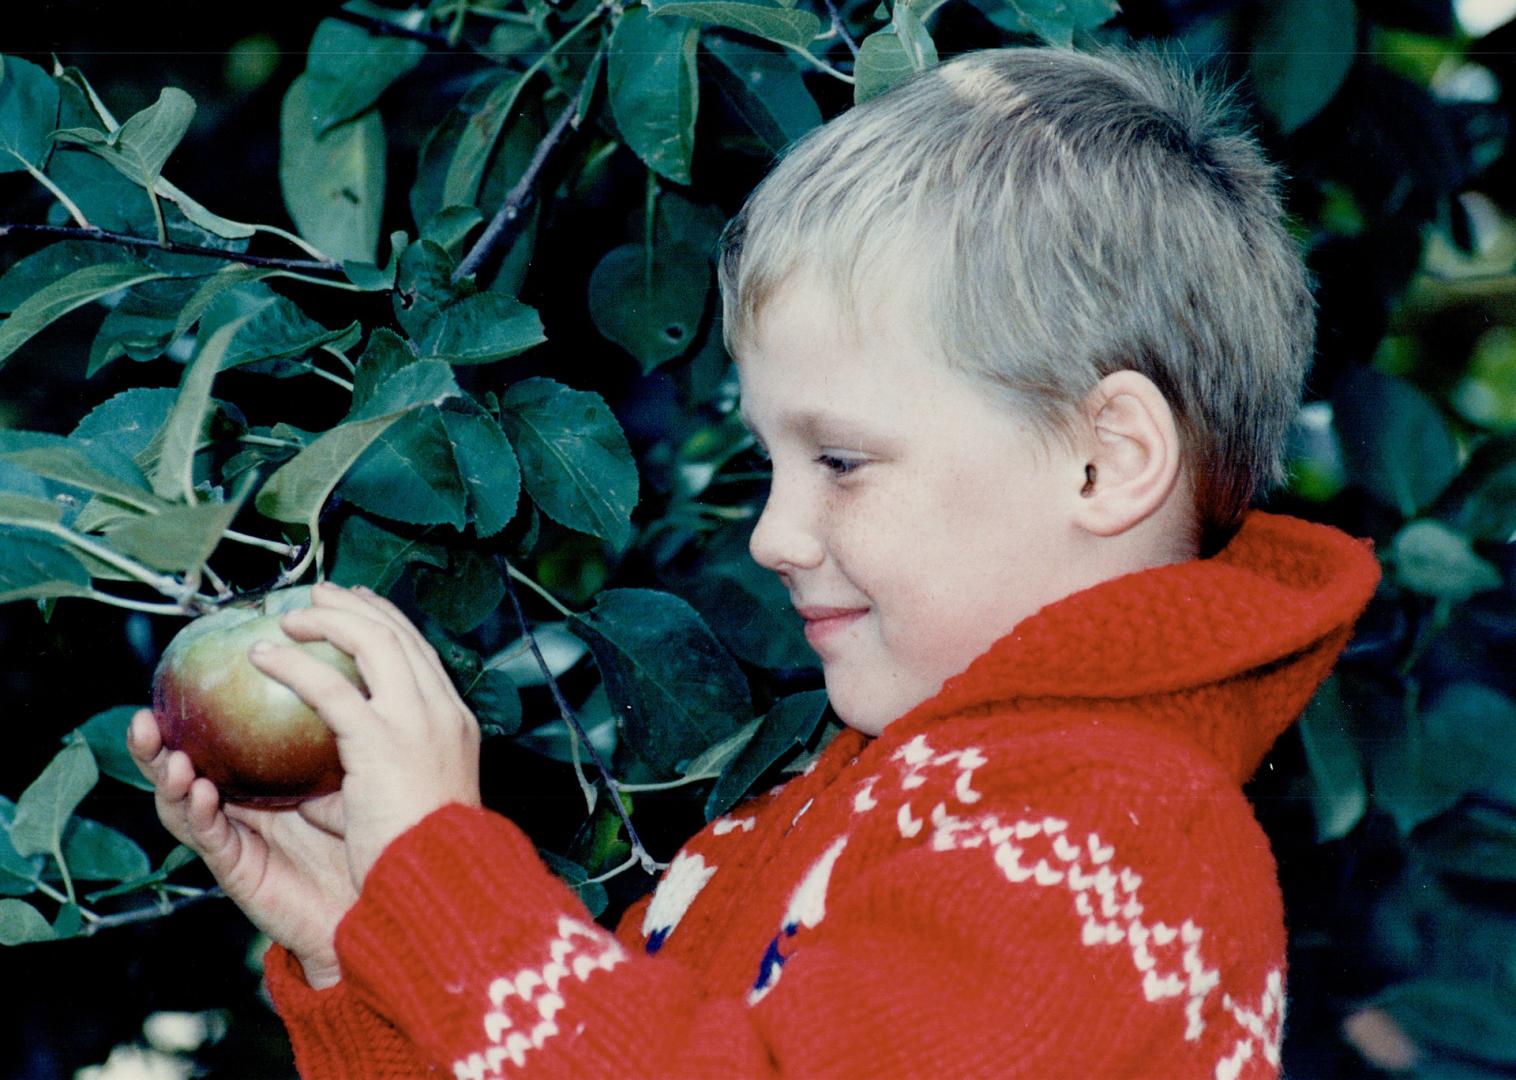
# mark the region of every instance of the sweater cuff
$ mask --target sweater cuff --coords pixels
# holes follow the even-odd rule
[[[289,951],[275,943],[264,956],[265,981],[276,1011],[287,1028],[300,1074],[307,1077],[411,1077],[429,1075],[430,1071],[419,1063],[414,1050],[395,1028],[361,1002],[344,981],[319,991],[308,986],[301,963]]]
[[[572,891],[545,868],[530,840],[513,823],[488,810],[452,804],[435,811],[390,844],[369,871],[358,900],[336,929],[336,948],[345,981],[366,1004],[432,1051],[443,1052],[458,1036],[471,1040],[478,1027],[489,980],[533,960],[559,932],[565,915],[595,932],[594,922]]]

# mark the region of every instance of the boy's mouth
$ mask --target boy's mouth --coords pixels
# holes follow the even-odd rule
[[[868,612],[868,608],[851,608],[816,606],[806,606],[795,609],[804,621],[804,634],[807,640],[813,647],[843,631]]]

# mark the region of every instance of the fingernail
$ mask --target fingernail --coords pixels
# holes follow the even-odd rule
[[[261,657],[265,656],[270,652],[272,647],[269,642],[260,640],[254,643],[249,650],[249,655],[253,657]]]

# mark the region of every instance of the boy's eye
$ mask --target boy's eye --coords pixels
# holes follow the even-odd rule
[[[846,476],[865,464],[865,459],[845,457],[828,453],[821,453],[815,458],[816,462],[836,475]]]

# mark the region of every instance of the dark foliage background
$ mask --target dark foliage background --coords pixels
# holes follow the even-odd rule
[[[1483,25],[1504,4],[1417,0],[1130,0],[1117,15],[1104,0],[960,0],[886,7],[858,0],[839,9],[853,39],[884,31],[859,61],[836,35],[811,43],[813,57],[868,84],[962,50],[1012,41],[1166,39],[1239,85],[1264,141],[1290,173],[1290,211],[1320,288],[1319,354],[1292,445],[1293,483],[1271,505],[1373,537],[1387,570],[1383,587],[1338,671],[1250,789],[1279,855],[1292,931],[1291,1011],[1284,1062],[1291,1076],[1503,1077],[1516,1069],[1516,559],[1516,191],[1509,143],[1515,24]],[[725,26],[695,1],[656,3],[658,25],[683,27],[669,55],[700,45],[686,83],[629,100],[609,24],[627,15],[589,0],[437,3],[425,9],[350,3],[350,13],[431,35],[404,76],[344,126],[382,121],[385,173],[370,220],[376,238],[404,229],[414,261],[392,267],[407,297],[427,281],[418,235],[464,257],[605,47],[610,63],[535,182],[525,230],[478,271],[479,294],[518,299],[539,313],[547,343],[499,363],[472,364],[443,349],[457,390],[515,443],[528,487],[510,524],[488,529],[480,499],[460,500],[455,528],[411,508],[376,510],[350,480],[321,521],[333,574],[382,584],[429,624],[496,737],[486,742],[486,799],[517,818],[581,880],[616,869],[631,849],[606,796],[589,817],[553,702],[521,650],[494,554],[522,569],[522,599],[570,698],[612,758],[648,850],[663,859],[722,802],[781,775],[828,733],[802,642],[741,553],[762,469],[734,427],[707,263],[711,240],[787,138],[850,105],[854,89],[795,52]],[[231,1078],[293,1075],[278,1025],[257,995],[256,941],[229,905],[210,899],[163,917],[80,935],[45,853],[6,878],[0,850],[0,896],[24,896],[62,938],[0,950],[0,980],[13,1000],[0,1035],[0,1076],[66,1078],[124,1045],[156,1046],[160,1062]],[[281,184],[281,107],[331,6],[45,3],[0,36],[5,55],[78,68],[119,119],[154,105],[165,85],[185,89],[199,106],[164,172],[225,218],[293,228]],[[69,599],[0,605],[6,751],[0,757],[5,830],[28,789],[82,724],[105,773],[77,814],[110,827],[88,849],[107,885],[170,854],[146,796],[113,778],[99,741],[145,693],[155,656],[182,620]],[[11,431],[67,435],[99,405],[134,387],[175,388],[194,353],[119,335],[127,354],[91,365],[112,324],[93,302],[13,346],[0,376],[0,468],[23,468]],[[599,465],[637,462],[641,497],[630,515],[616,492],[599,492],[609,517],[587,526],[522,451],[521,405],[498,397],[536,375],[603,398],[625,438]],[[306,441],[340,421],[351,403],[343,388],[279,365],[335,357],[317,347],[223,373],[194,467],[212,504],[229,496],[229,445],[248,436]],[[600,682],[624,658],[669,637],[719,649],[695,675],[738,672],[708,729],[692,734],[650,715],[617,732]],[[423,344],[436,330],[392,303],[386,239],[350,258],[379,264],[361,292],[279,278],[274,291],[323,328],[359,323],[354,382],[394,373],[372,334],[385,326]],[[453,148],[437,127],[538,61],[543,71],[492,124],[465,211],[436,214]],[[24,171],[0,172],[0,223],[71,224],[47,190]],[[191,901],[205,883],[191,866],[96,907],[107,916]],[[235,586],[258,585],[280,568],[267,554],[221,545],[216,564]],[[688,600],[620,621],[605,599],[620,588],[650,588]],[[585,892],[609,916],[649,883],[636,867]],[[238,526],[301,543],[303,519],[245,512]],[[57,239],[14,232],[0,236],[0,273]],[[209,1026],[178,1044],[144,1018],[182,1009]],[[171,323],[186,298],[143,291],[142,313]],[[61,275],[14,273],[10,308]],[[5,519],[0,579],[13,586],[17,530]],[[239,246],[277,257],[304,253],[262,235]],[[0,919],[0,940],[43,936],[31,922]],[[144,196],[121,228],[152,238]],[[476,329],[460,348],[521,351]],[[179,220],[175,237],[238,247]],[[799,0],[819,31],[830,19],[825,3]],[[639,125],[683,148],[660,157]],[[265,482],[283,460],[273,452],[252,464]],[[656,631],[649,642],[626,639],[632,620]],[[370,28],[366,46],[407,41]],[[543,53],[588,15],[583,35]],[[0,495],[28,489],[0,472]],[[445,288],[444,309],[474,294]],[[108,168],[80,182],[104,190]],[[725,755],[699,754],[727,736]]]

